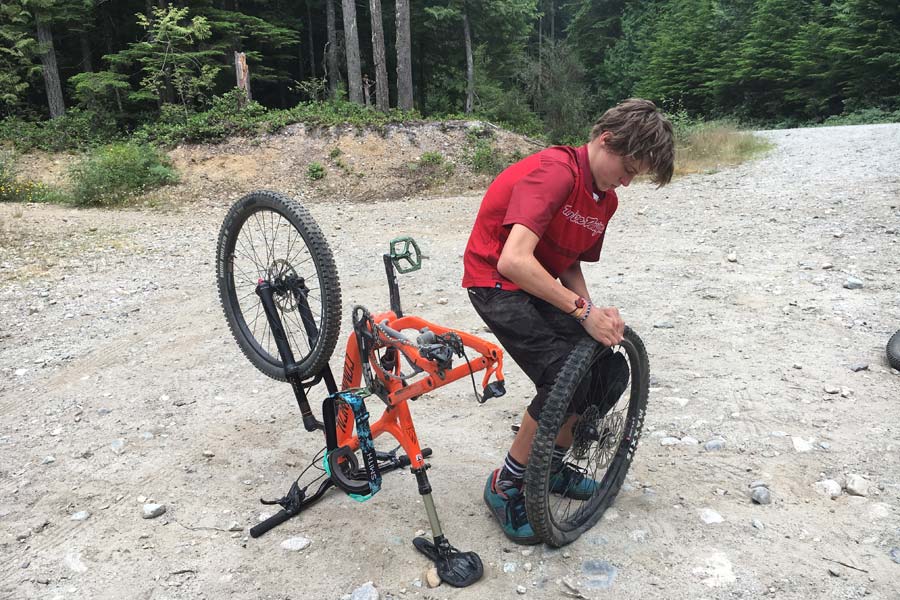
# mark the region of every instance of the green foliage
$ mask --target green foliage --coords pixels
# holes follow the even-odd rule
[[[34,62],[37,52],[37,42],[30,34],[30,15],[18,2],[4,2],[0,7],[0,115],[9,115],[21,104],[26,93],[30,86],[28,82],[40,73],[40,66]]]
[[[338,157],[342,155],[342,150],[338,147],[334,147],[329,153],[329,158],[333,159],[337,159]]]
[[[468,153],[466,159],[471,169],[476,173],[495,176],[511,164],[508,158],[504,156],[502,152],[495,148],[490,139],[480,138],[471,145]]]
[[[453,164],[445,160],[444,156],[440,152],[428,151],[422,154],[417,161],[407,164],[407,172],[404,174],[407,179],[407,183],[413,188],[424,189],[430,188],[443,183],[452,175],[455,169]]]
[[[824,120],[823,125],[831,126],[844,125],[879,124],[884,123],[900,123],[900,109],[892,111],[888,111],[880,108],[869,108],[867,109],[862,109],[849,113],[829,117]]]
[[[114,118],[109,113],[71,108],[62,116],[55,119],[44,121],[27,121],[14,117],[10,117],[0,122],[0,139],[9,140],[19,152],[37,149],[48,151],[60,151],[89,148],[112,141],[119,136]]]
[[[71,196],[74,203],[83,206],[110,206],[122,204],[149,190],[178,181],[178,176],[163,153],[151,146],[130,142],[111,144],[90,154],[72,167],[70,171],[72,186]]]
[[[308,165],[307,172],[307,178],[313,181],[316,181],[324,178],[327,173],[323,165],[317,162],[312,162]]]
[[[532,76],[528,84],[528,92],[537,111],[542,117],[545,134],[551,143],[573,143],[577,145],[584,143],[589,132],[591,120],[589,113],[588,85],[585,79],[586,71],[571,47],[565,43],[548,43],[538,62],[532,65]]]

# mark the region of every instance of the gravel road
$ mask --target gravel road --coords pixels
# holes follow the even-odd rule
[[[413,478],[406,472],[387,474],[383,491],[363,505],[334,491],[307,512],[256,540],[247,531],[268,508],[257,499],[279,497],[320,447],[320,438],[304,432],[289,386],[266,379],[245,360],[228,333],[215,291],[213,249],[226,210],[246,189],[233,187],[218,200],[186,203],[172,212],[76,210],[54,206],[0,204],[0,598],[342,598],[371,580],[383,599],[618,597],[623,598],[900,598],[900,374],[886,366],[885,343],[900,326],[900,124],[764,132],[776,146],[766,157],[730,169],[680,179],[662,190],[638,183],[625,190],[600,263],[585,269],[595,300],[618,307],[647,344],[653,378],[645,430],[624,491],[596,527],[565,549],[515,547],[504,538],[480,499],[484,478],[504,455],[530,392],[524,374],[507,365],[508,395],[479,406],[467,381],[443,388],[412,405],[420,439],[434,450],[429,473],[446,533],[455,546],[478,551],[485,563],[486,577],[472,588],[425,587],[427,562],[410,544],[417,530],[429,529]],[[372,203],[304,200],[332,244],[342,282],[346,336],[351,305],[388,306],[380,257],[393,237],[413,234],[430,259],[400,282],[406,311],[488,337],[460,287],[461,256],[480,198],[472,195]],[[753,503],[751,484],[769,489],[770,504]],[[141,518],[145,503],[166,505],[161,517]],[[311,541],[303,550],[286,550],[281,543],[297,536]]]

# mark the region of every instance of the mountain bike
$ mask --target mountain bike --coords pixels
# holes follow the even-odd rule
[[[412,544],[435,563],[442,580],[458,587],[469,585],[482,576],[484,566],[476,553],[456,550],[442,531],[427,473],[430,449],[420,447],[408,403],[433,390],[469,376],[478,402],[505,394],[501,347],[470,334],[402,313],[397,275],[420,269],[423,255],[412,238],[395,238],[383,258],[391,310],[374,314],[360,305],[352,308],[352,330],[346,345],[340,389],[327,364],[338,341],[341,316],[341,291],[332,253],[318,225],[304,206],[277,192],[259,191],[246,195],[231,207],[220,229],[217,250],[217,279],[219,294],[229,327],[243,354],[265,375],[291,384],[306,431],[323,431],[325,446],[280,500],[262,502],[282,506],[279,512],[250,530],[255,538],[307,508],[334,485],[360,502],[372,498],[382,487],[381,473],[408,466],[415,476],[431,528],[432,540],[417,536]],[[528,511],[545,541],[556,546],[568,543],[597,521],[620,487],[640,433],[647,391],[646,354],[638,337],[628,330],[624,343],[611,349],[592,343],[578,347],[562,371],[540,421],[527,477]],[[553,442],[561,431],[574,440],[566,461],[599,481],[593,497],[564,503],[552,498],[548,488]],[[630,375],[613,402],[594,366],[614,353],[622,355],[630,367]],[[307,391],[323,382],[328,393],[322,404],[321,421],[311,411]],[[385,406],[381,418],[370,424],[365,398],[377,397]],[[392,451],[376,451],[373,440],[386,432],[400,444]],[[311,468],[320,475],[302,487],[300,481]],[[474,374],[483,370],[480,393],[475,386]],[[316,481],[319,489],[307,494]]]

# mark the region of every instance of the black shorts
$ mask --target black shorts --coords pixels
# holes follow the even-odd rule
[[[552,305],[523,291],[508,291],[497,288],[473,287],[468,289],[469,297],[475,309],[497,338],[505,351],[533,382],[537,392],[527,410],[533,419],[538,420],[545,400],[559,372],[575,345],[589,336],[578,322]]]

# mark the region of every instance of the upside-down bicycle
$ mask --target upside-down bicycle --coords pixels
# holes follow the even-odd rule
[[[334,485],[359,501],[368,500],[381,489],[381,473],[408,466],[415,475],[431,527],[432,540],[417,536],[412,544],[435,563],[442,580],[454,586],[467,586],[481,578],[484,568],[476,552],[460,552],[449,543],[441,528],[426,471],[430,449],[420,447],[407,402],[461,378],[483,371],[482,392],[474,391],[480,402],[505,394],[500,347],[468,333],[403,314],[396,275],[419,269],[422,255],[412,238],[396,239],[383,259],[390,297],[390,311],[373,314],[360,305],[352,309],[353,330],[347,342],[340,390],[328,364],[338,339],[341,315],[341,291],[332,253],[318,225],[304,206],[279,193],[257,190],[240,199],[229,211],[219,233],[217,252],[217,283],[226,319],[239,346],[251,363],[270,378],[291,383],[307,431],[322,430],[326,444],[282,499],[265,503],[282,505],[279,512],[250,530],[256,538],[316,502]],[[627,327],[624,342],[609,349],[588,341],[577,346],[561,372],[542,412],[526,475],[527,513],[536,533],[549,545],[566,545],[596,523],[618,493],[634,453],[643,422],[648,386],[647,356],[641,340]],[[548,483],[552,474],[554,442],[561,436],[572,440],[564,461],[598,483],[590,498],[552,497]],[[611,401],[596,367],[615,352],[627,363],[629,376]],[[323,381],[327,389],[320,420],[310,410],[308,391]],[[382,417],[370,424],[365,399],[375,396],[386,405]],[[393,451],[377,451],[373,441],[386,432],[400,444]],[[315,465],[320,475],[301,488],[303,475]],[[306,494],[314,482],[320,482],[316,492]]]

